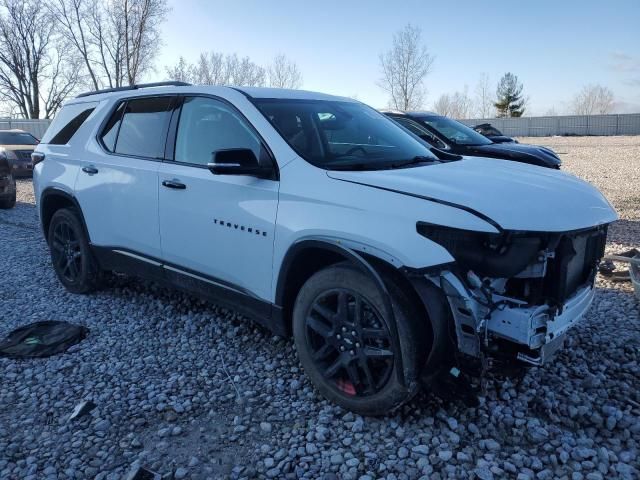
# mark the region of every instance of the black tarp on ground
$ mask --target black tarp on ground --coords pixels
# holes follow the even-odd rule
[[[41,321],[18,328],[9,333],[5,339],[0,342],[0,356],[12,358],[37,358],[46,357],[64,352],[73,345],[78,343],[87,336],[89,331],[86,327],[61,321]]]

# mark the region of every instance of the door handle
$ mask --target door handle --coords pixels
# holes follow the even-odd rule
[[[163,180],[162,185],[168,188],[177,189],[186,189],[186,185],[178,181],[174,180]]]
[[[82,168],[82,170],[83,172],[88,174],[91,175],[96,174],[98,173],[98,169],[96,167],[92,166],[86,166]]]

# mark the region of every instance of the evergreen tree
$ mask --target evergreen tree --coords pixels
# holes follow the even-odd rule
[[[503,76],[498,84],[497,91],[497,100],[494,104],[497,110],[497,117],[521,117],[526,109],[524,108],[525,102],[523,96],[523,85],[518,81],[518,77],[509,72]]]

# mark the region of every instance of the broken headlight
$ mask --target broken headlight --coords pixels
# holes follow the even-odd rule
[[[516,275],[527,267],[534,259],[542,247],[542,239],[538,236],[533,236],[529,234],[510,232],[495,233],[479,232],[440,226],[418,221],[416,230],[423,236],[443,246],[455,259],[458,264],[468,270],[472,270],[481,277],[488,277],[509,278]]]

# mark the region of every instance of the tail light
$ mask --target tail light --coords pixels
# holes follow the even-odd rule
[[[45,158],[45,154],[40,152],[33,152],[31,155],[31,159],[34,167],[39,163],[41,163]]]

